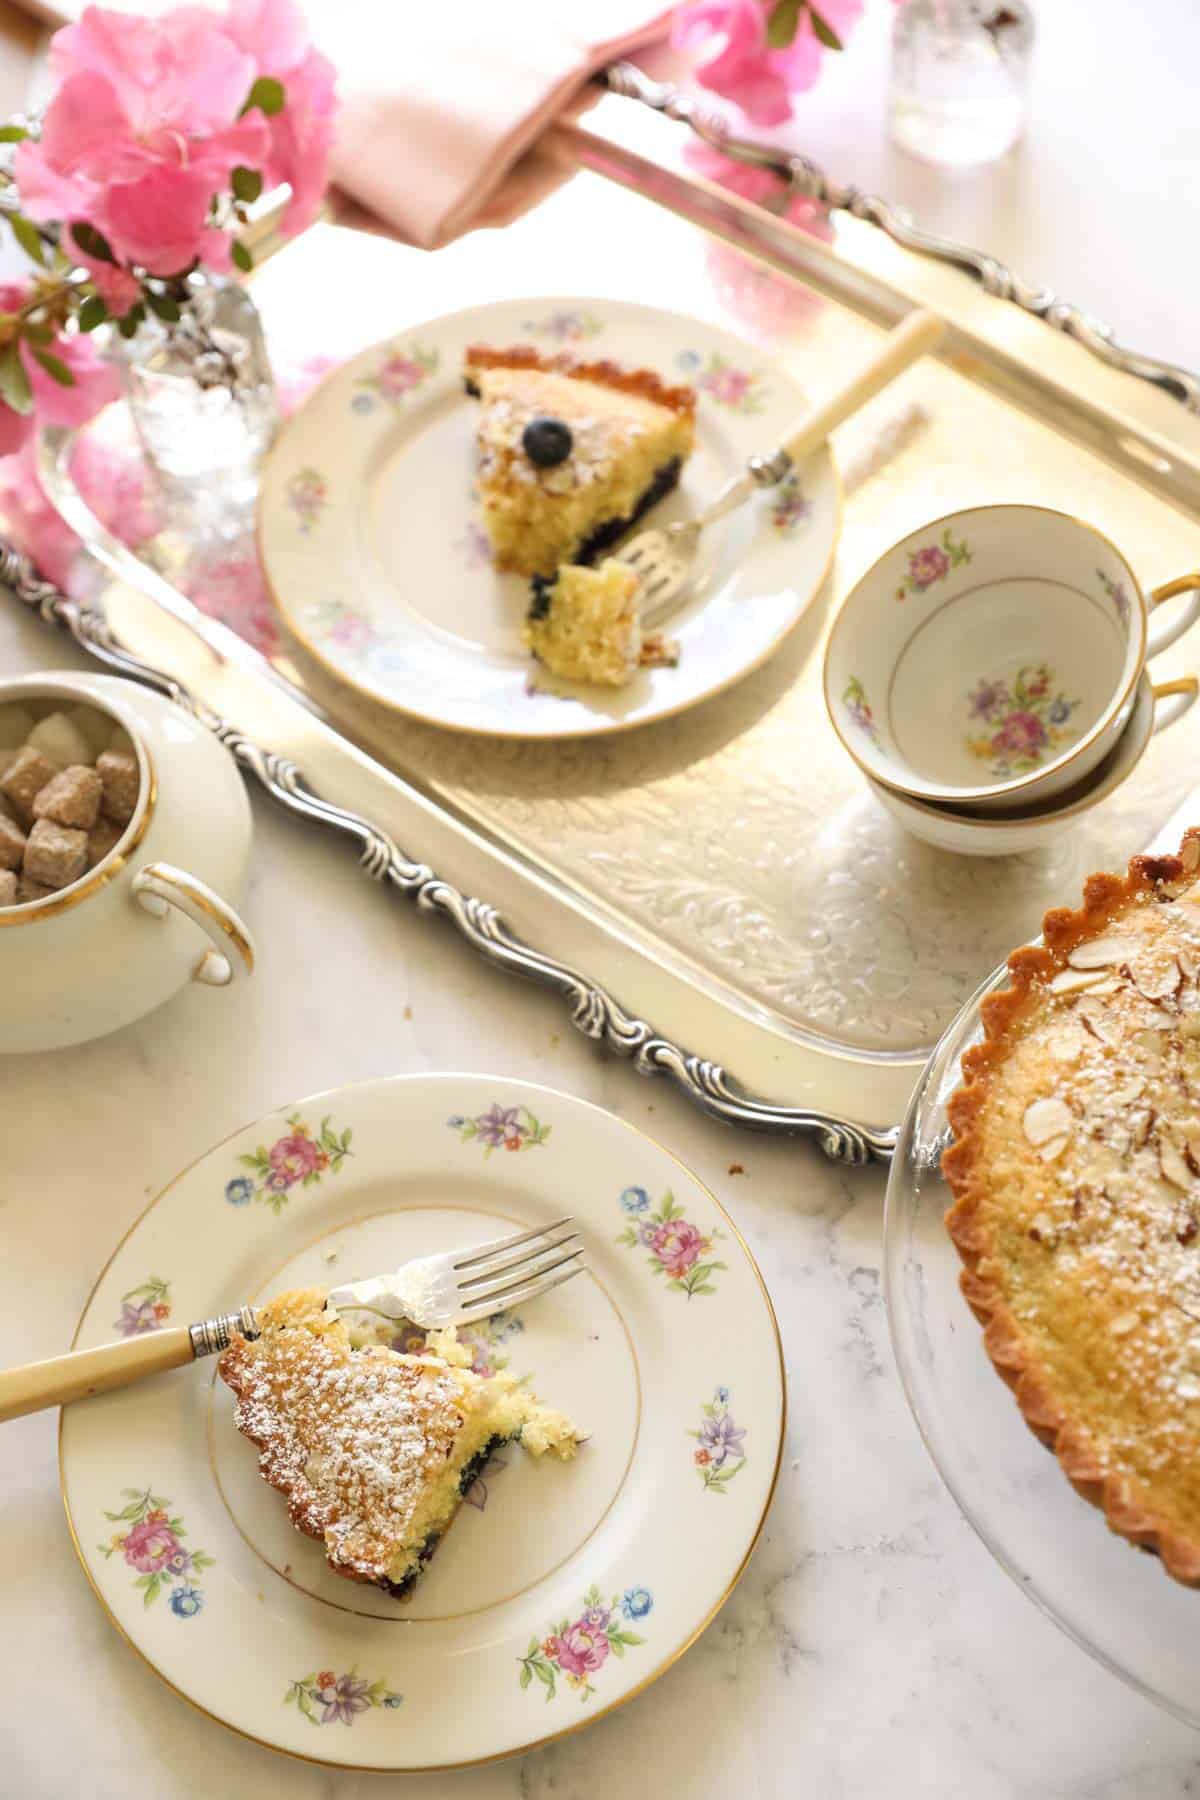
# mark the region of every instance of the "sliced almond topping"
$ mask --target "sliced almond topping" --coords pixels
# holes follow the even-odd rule
[[[1111,1334],[1119,1337],[1127,1335],[1135,1329],[1140,1324],[1140,1315],[1137,1311],[1129,1310],[1119,1314],[1110,1321],[1109,1329]]]
[[[1102,1043],[1109,1043],[1113,1042],[1111,1030],[1112,1022],[1109,1012],[1103,1001],[1093,994],[1087,994],[1080,999],[1075,1008],[1075,1014],[1084,1028],[1095,1038]]]
[[[1192,1174],[1182,1150],[1171,1138],[1165,1135],[1160,1135],[1159,1144],[1159,1158],[1160,1168],[1165,1179],[1185,1191],[1191,1186]]]
[[[1055,1096],[1037,1100],[1028,1105],[1023,1116],[1023,1129],[1028,1142],[1035,1147],[1048,1144],[1051,1140],[1070,1133],[1072,1126],[1071,1113],[1063,1101]]]
[[[1152,1062],[1161,1059],[1164,1045],[1164,1033],[1156,1028],[1146,1028],[1135,1033],[1132,1042]]]
[[[1084,1038],[1080,1027],[1072,1020],[1064,1028],[1051,1034],[1047,1040],[1047,1047],[1050,1054],[1058,1060],[1072,1061],[1079,1057],[1084,1047]]]
[[[1181,860],[1184,871],[1190,875],[1200,867],[1200,838],[1189,838],[1183,845],[1181,851]]]
[[[1038,1152],[1041,1160],[1048,1163],[1058,1158],[1067,1147],[1069,1140],[1068,1135],[1062,1135],[1041,1146]]]
[[[1091,970],[1109,967],[1123,960],[1129,950],[1129,938],[1112,933],[1079,943],[1069,954],[1067,960],[1071,967],[1080,970]]]
[[[1186,948],[1180,948],[1177,952],[1177,959],[1185,977],[1191,979],[1195,978],[1200,967],[1193,952]]]
[[[1133,1114],[1129,1121],[1133,1148],[1140,1149],[1147,1143],[1157,1115],[1153,1107],[1143,1107]]]
[[[1107,980],[1103,969],[1091,970],[1063,969],[1048,984],[1048,992],[1055,995],[1066,995],[1082,992]]]
[[[1145,1078],[1140,1075],[1135,1075],[1122,1086],[1112,1091],[1110,1098],[1111,1103],[1116,1106],[1123,1107],[1131,1105],[1141,1094],[1145,1087]]]
[[[1155,1002],[1171,997],[1178,991],[1182,980],[1182,971],[1176,957],[1171,957],[1166,964],[1153,969],[1140,966],[1131,976],[1138,990],[1148,1001]]]

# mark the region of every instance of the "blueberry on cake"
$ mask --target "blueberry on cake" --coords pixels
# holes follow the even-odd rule
[[[676,645],[658,635],[643,637],[637,578],[625,564],[608,558],[597,568],[566,564],[552,577],[535,576],[522,638],[534,657],[554,674],[569,680],[613,687],[625,686],[642,666],[673,664],[679,659]]]
[[[696,396],[691,387],[666,385],[652,370],[626,370],[609,361],[584,362],[564,354],[546,358],[532,347],[494,348],[475,345],[466,351],[464,370],[467,391],[481,401],[478,444],[483,519],[497,569],[549,576],[563,563],[592,560],[674,487],[694,445]]]
[[[408,1593],[447,1530],[475,1476],[495,1449],[517,1438],[532,1455],[573,1456],[581,1436],[564,1416],[542,1406],[516,1377],[502,1371],[485,1378],[472,1372],[468,1353],[450,1331],[430,1334],[424,1354],[401,1354],[379,1343],[357,1345],[349,1327],[327,1304],[324,1289],[286,1291],[258,1310],[259,1339],[236,1338],[220,1358],[219,1373],[236,1394],[235,1423],[258,1446],[260,1474],[286,1497],[292,1523],[323,1545],[331,1568],[348,1579],[375,1584],[400,1598]]]
[[[1080,910],[1047,913],[1042,946],[1026,946],[1009,958],[1012,985],[983,1002],[984,1039],[963,1056],[963,1083],[948,1105],[954,1140],[942,1163],[955,1198],[946,1223],[965,1264],[962,1290],[984,1328],[984,1345],[1032,1429],[1052,1450],[1077,1491],[1103,1509],[1111,1529],[1158,1556],[1176,1581],[1200,1588],[1200,832],[1192,830],[1177,857],[1134,858],[1125,877],[1092,875]]]

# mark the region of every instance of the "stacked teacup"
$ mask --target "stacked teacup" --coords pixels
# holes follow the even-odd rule
[[[912,834],[940,848],[967,854],[1002,855],[1048,845],[1129,778],[1153,735],[1178,721],[1195,702],[1200,685],[1194,675],[1154,685],[1146,665],[1200,618],[1200,574],[1190,574],[1145,593],[1124,556],[1102,533],[1070,515],[1033,505],[994,505],[957,512],[915,531],[880,558],[847,596],[831,633],[823,669],[826,704],[835,730],[883,806]],[[1150,622],[1150,609],[1186,591],[1184,606]]]

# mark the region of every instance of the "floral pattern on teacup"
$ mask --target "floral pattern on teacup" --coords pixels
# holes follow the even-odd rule
[[[842,695],[843,704],[851,721],[877,748],[881,744],[872,708],[868,701],[860,679],[852,676],[848,681]]]
[[[895,599],[902,601],[914,594],[923,593],[946,577],[952,569],[972,560],[972,554],[965,540],[955,540],[947,526],[940,543],[928,544],[909,554],[908,572],[897,588]]]
[[[120,1316],[113,1322],[113,1328],[125,1339],[160,1329],[170,1314],[169,1282],[157,1276],[150,1276],[147,1280],[122,1295]]]
[[[202,1608],[204,1595],[194,1576],[214,1564],[215,1559],[198,1549],[188,1549],[181,1541],[187,1534],[181,1518],[168,1514],[169,1500],[150,1491],[127,1488],[121,1491],[126,1504],[119,1511],[104,1511],[104,1517],[121,1528],[96,1547],[108,1559],[121,1552],[128,1567],[139,1572],[134,1586],[142,1590],[144,1605],[148,1607],[167,1589],[170,1613],[179,1618],[193,1618]]]
[[[717,404],[743,416],[756,414],[765,407],[767,396],[763,374],[759,371],[740,367],[715,350],[705,358],[696,350],[685,350],[676,357],[677,366],[700,392]]]
[[[536,1678],[543,1686],[547,1703],[555,1699],[560,1678],[586,1702],[596,1690],[593,1680],[611,1656],[623,1658],[627,1649],[643,1645],[647,1639],[628,1629],[628,1624],[645,1618],[653,1608],[652,1592],[644,1587],[634,1587],[605,1601],[595,1584],[584,1595],[581,1610],[574,1619],[564,1619],[540,1641],[532,1637],[526,1654],[518,1659],[520,1666],[519,1686],[527,1690]]]
[[[812,510],[811,503],[805,496],[795,475],[789,475],[775,491],[772,506],[772,524],[775,531],[784,538],[790,538],[794,536],[802,523],[808,519]]]
[[[1122,627],[1128,628],[1131,613],[1132,603],[1128,591],[1122,582],[1113,580],[1102,570],[1097,569],[1096,573],[1107,597],[1113,606]]]
[[[547,336],[559,342],[571,342],[597,335],[604,329],[604,322],[595,315],[584,311],[563,309],[554,311],[540,319],[523,321],[521,329],[528,334]]]
[[[1054,756],[1078,734],[1068,727],[1080,701],[1066,699],[1052,670],[1044,664],[1022,667],[1011,684],[1003,679],[981,679],[967,696],[968,726],[965,742],[972,755],[987,763],[990,775],[1002,779],[1035,770]],[[986,730],[971,729],[974,721],[981,722]]]
[[[297,1113],[287,1118],[288,1130],[269,1146],[261,1145],[251,1153],[240,1155],[237,1162],[251,1174],[235,1177],[226,1183],[224,1196],[229,1205],[242,1206],[258,1199],[278,1213],[288,1201],[293,1187],[314,1187],[327,1173],[338,1174],[350,1150],[352,1131],[349,1127],[339,1134],[332,1129],[327,1115],[316,1131]]]
[[[384,1678],[369,1682],[353,1668],[341,1675],[330,1669],[315,1671],[291,1683],[283,1698],[283,1704],[294,1704],[313,1726],[324,1726],[338,1722],[351,1727],[358,1715],[373,1708],[398,1709],[402,1704],[403,1696],[390,1690]]]
[[[718,1289],[710,1277],[727,1266],[724,1262],[709,1255],[715,1240],[725,1235],[717,1226],[705,1232],[685,1218],[669,1191],[654,1208],[647,1190],[635,1185],[623,1190],[619,1198],[620,1207],[631,1217],[616,1241],[626,1247],[642,1247],[650,1251],[649,1264],[655,1274],[666,1277],[667,1288],[684,1293],[687,1298],[715,1293]]]
[[[542,1123],[523,1105],[505,1107],[494,1101],[487,1111],[474,1117],[452,1115],[447,1121],[447,1126],[458,1133],[463,1143],[475,1141],[483,1143],[485,1159],[498,1147],[508,1151],[520,1151],[544,1145],[552,1129],[551,1125]]]
[[[394,345],[384,359],[370,375],[359,378],[356,384],[360,390],[351,405],[356,412],[371,412],[379,400],[395,408],[402,406],[413,392],[438,370],[440,351],[413,343],[406,346]]]
[[[702,1406],[702,1424],[698,1429],[690,1430],[686,1434],[697,1440],[697,1447],[693,1453],[693,1462],[702,1478],[704,1490],[724,1494],[727,1484],[744,1468],[747,1458],[744,1448],[746,1428],[737,1425],[730,1410],[730,1393],[725,1386],[717,1386],[712,1401]]]
[[[328,499],[328,489],[323,477],[314,467],[306,467],[292,474],[286,485],[286,503],[296,516],[302,533],[308,535],[318,521]]]

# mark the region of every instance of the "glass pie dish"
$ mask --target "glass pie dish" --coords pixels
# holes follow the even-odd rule
[[[1200,1595],[1169,1578],[1153,1555],[1141,1554],[1109,1530],[1101,1513],[1076,1494],[1059,1466],[1026,1425],[1013,1398],[987,1358],[980,1328],[959,1289],[960,1259],[942,1221],[951,1197],[940,1170],[940,1155],[948,1140],[947,1102],[960,1081],[960,1057],[982,1034],[980,1002],[1009,979],[1004,968],[986,981],[942,1036],[913,1095],[892,1164],[885,1209],[884,1278],[891,1335],[901,1380],[927,1449],[957,1504],[999,1563],[1037,1606],[1090,1655],[1146,1696],[1193,1726],[1200,1726]]]

